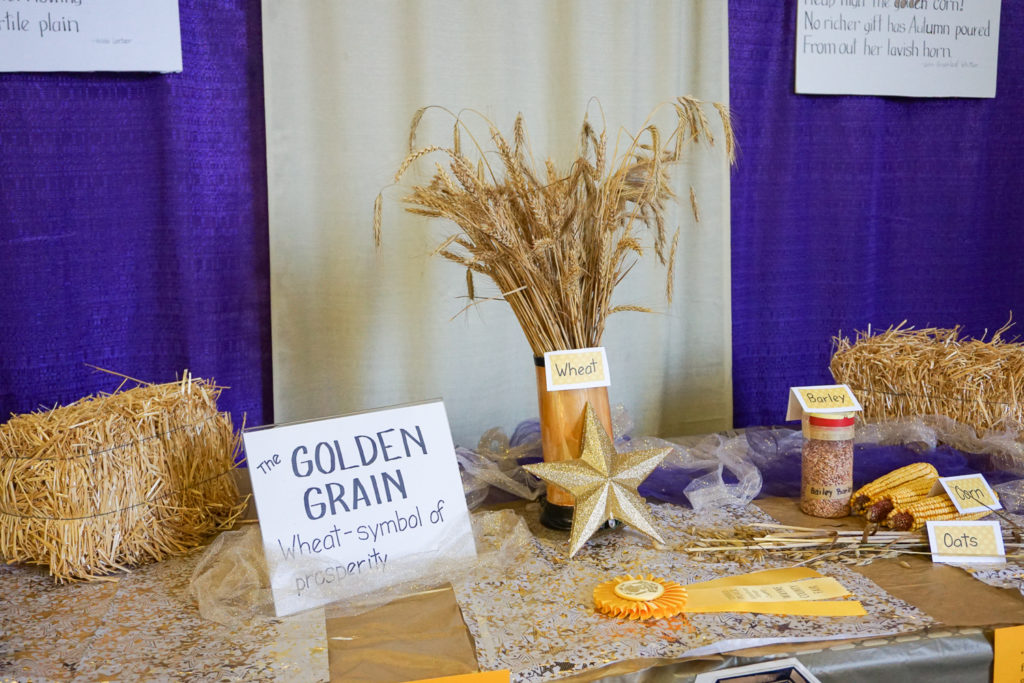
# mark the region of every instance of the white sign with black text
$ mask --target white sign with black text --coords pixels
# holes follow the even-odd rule
[[[475,544],[445,409],[441,401],[430,402],[245,432],[243,438],[278,617],[372,591],[430,573],[432,564],[475,557]]]
[[[177,0],[24,0],[0,0],[0,72],[117,71],[182,72],[181,35]]]
[[[796,0],[796,92],[806,94],[834,94],[895,96],[995,98],[1001,0]]]

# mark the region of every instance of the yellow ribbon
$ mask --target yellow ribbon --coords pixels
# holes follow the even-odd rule
[[[829,599],[851,595],[839,582],[808,568],[786,568],[765,570],[693,584],[685,585],[688,597],[684,612],[689,613],[743,612],[800,616],[862,616],[867,613],[859,601],[838,601]]]
[[[645,619],[671,616],[682,613],[704,613],[737,612],[802,616],[862,616],[867,613],[859,601],[833,599],[851,596],[850,592],[836,580],[805,567],[764,570],[683,586],[651,576],[643,577],[624,576],[600,585],[593,592],[598,612],[630,619]],[[663,587],[663,594],[633,597],[619,594],[615,588],[625,582],[657,584]]]

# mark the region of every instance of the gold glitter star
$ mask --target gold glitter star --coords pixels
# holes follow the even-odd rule
[[[586,407],[580,458],[569,461],[524,465],[525,469],[545,481],[566,489],[575,497],[569,556],[573,556],[606,521],[614,519],[629,524],[657,542],[664,542],[656,530],[646,503],[637,492],[637,488],[667,455],[671,448],[639,450],[620,454],[616,452],[613,442],[599,421],[589,402]]]

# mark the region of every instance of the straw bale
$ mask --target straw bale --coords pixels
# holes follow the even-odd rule
[[[963,337],[959,326],[954,329],[905,327],[905,322],[876,334],[857,332],[854,342],[840,335],[833,339],[834,350],[829,368],[837,382],[848,384],[863,405],[865,419],[871,421],[914,416],[943,415],[974,428],[978,434],[1024,425],[1024,409],[1019,391],[1024,385],[1024,345],[1002,338],[1011,323],[998,330],[988,341]]]
[[[124,391],[87,397],[65,407],[14,416],[0,427],[0,559],[10,563],[44,564],[57,581],[110,579],[108,575],[184,552],[198,545],[213,532],[230,526],[245,508],[230,472],[241,444],[228,414],[217,412],[216,400],[222,388],[186,373],[180,382],[140,386]]]

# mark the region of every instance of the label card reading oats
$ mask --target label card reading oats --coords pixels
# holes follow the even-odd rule
[[[598,387],[611,385],[605,348],[601,347],[547,352],[544,356],[547,391],[553,391]]]
[[[939,478],[938,484],[948,495],[960,513],[965,514],[1003,508],[982,474],[969,474],[960,476]],[[941,492],[937,490],[933,495]]]
[[[933,562],[952,564],[988,564],[1005,562],[1005,553],[1000,524],[996,521],[926,521]]]
[[[827,414],[834,413],[858,412],[862,410],[861,405],[847,385],[825,385],[801,387],[791,387],[786,420],[795,420],[800,419],[807,413]]]

